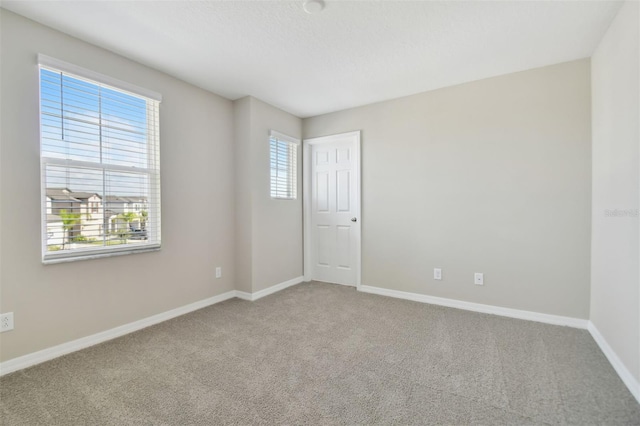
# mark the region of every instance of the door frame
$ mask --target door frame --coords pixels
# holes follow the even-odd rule
[[[354,144],[354,157],[355,173],[357,177],[356,192],[356,200],[355,215],[358,219],[356,223],[358,231],[358,238],[356,242],[356,288],[360,291],[361,283],[361,252],[362,230],[361,185],[362,185],[361,164],[361,130],[319,137],[309,138],[303,140],[303,167],[302,171],[303,179],[303,255],[304,265],[303,269],[304,277],[304,281],[311,281],[311,249],[312,245],[311,236],[311,166],[312,162],[311,153],[311,146],[315,145],[333,143],[348,139]]]

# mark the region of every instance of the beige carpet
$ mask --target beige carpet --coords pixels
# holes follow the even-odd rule
[[[351,288],[319,283],[299,285],[255,302],[231,300],[0,379],[2,425],[80,425],[349,424],[483,424],[487,425],[564,424],[640,424],[640,408],[587,331],[498,317],[359,293]]]

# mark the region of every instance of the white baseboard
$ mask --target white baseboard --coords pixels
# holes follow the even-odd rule
[[[236,297],[245,300],[251,301],[255,301],[259,299],[292,286],[303,282],[305,277],[301,276],[272,286],[254,293],[250,293],[241,291],[236,291]]]
[[[636,400],[640,403],[640,383],[632,374],[622,362],[618,356],[605,339],[593,323],[589,320],[588,325],[588,330],[623,382],[627,387]]]
[[[142,329],[202,308],[236,297],[236,291],[230,291],[225,293],[180,307],[127,324],[108,330],[32,353],[12,359],[0,363],[0,376],[8,374],[55,358],[104,342]]]
[[[240,299],[248,301],[252,301],[253,300],[252,296],[253,297],[252,293],[241,291],[236,290],[235,292],[235,296]]]
[[[19,357],[0,363],[0,376],[8,374],[67,354],[119,337],[188,313],[235,297],[245,300],[254,301],[289,287],[303,282],[303,277],[298,277],[275,285],[255,293],[250,293],[234,290],[187,305],[108,330]]]
[[[545,323],[566,326],[583,329],[587,329],[588,320],[547,314],[501,307],[497,306],[481,304],[420,294],[361,285],[358,290],[362,292],[392,297],[424,303],[437,305],[460,309],[477,312]]]

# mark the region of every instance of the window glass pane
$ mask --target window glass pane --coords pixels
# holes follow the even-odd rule
[[[270,194],[272,198],[289,199],[296,199],[296,172],[297,150],[297,144],[292,142],[284,141],[272,136],[270,139],[270,167],[271,171],[270,176],[271,181]]]
[[[62,74],[43,69],[41,73],[41,144],[42,154],[51,157],[80,161],[100,161],[100,131],[98,114],[99,104],[98,91],[78,80],[77,83]],[[80,92],[79,87],[86,87],[84,91]]]
[[[95,169],[47,165],[45,169],[46,225],[46,251],[68,251],[94,248],[96,244],[101,246],[104,221],[100,209],[103,191],[103,170]]]
[[[147,109],[145,100],[106,89],[102,94],[103,140],[104,162],[121,165],[145,168],[147,167]]]
[[[59,71],[41,67],[41,150],[43,194],[43,254],[45,259],[81,255],[94,251],[141,248],[150,244],[158,246],[160,242],[160,189],[158,143],[158,102],[126,93],[101,84],[72,76]]]

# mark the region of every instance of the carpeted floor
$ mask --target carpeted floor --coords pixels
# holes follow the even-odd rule
[[[517,320],[359,293],[352,288],[320,283],[298,285],[253,303],[234,299],[88,349],[0,378],[0,402],[2,425],[86,425],[349,424],[483,424],[487,425],[564,424],[640,425],[640,405],[634,400],[587,331]]]

